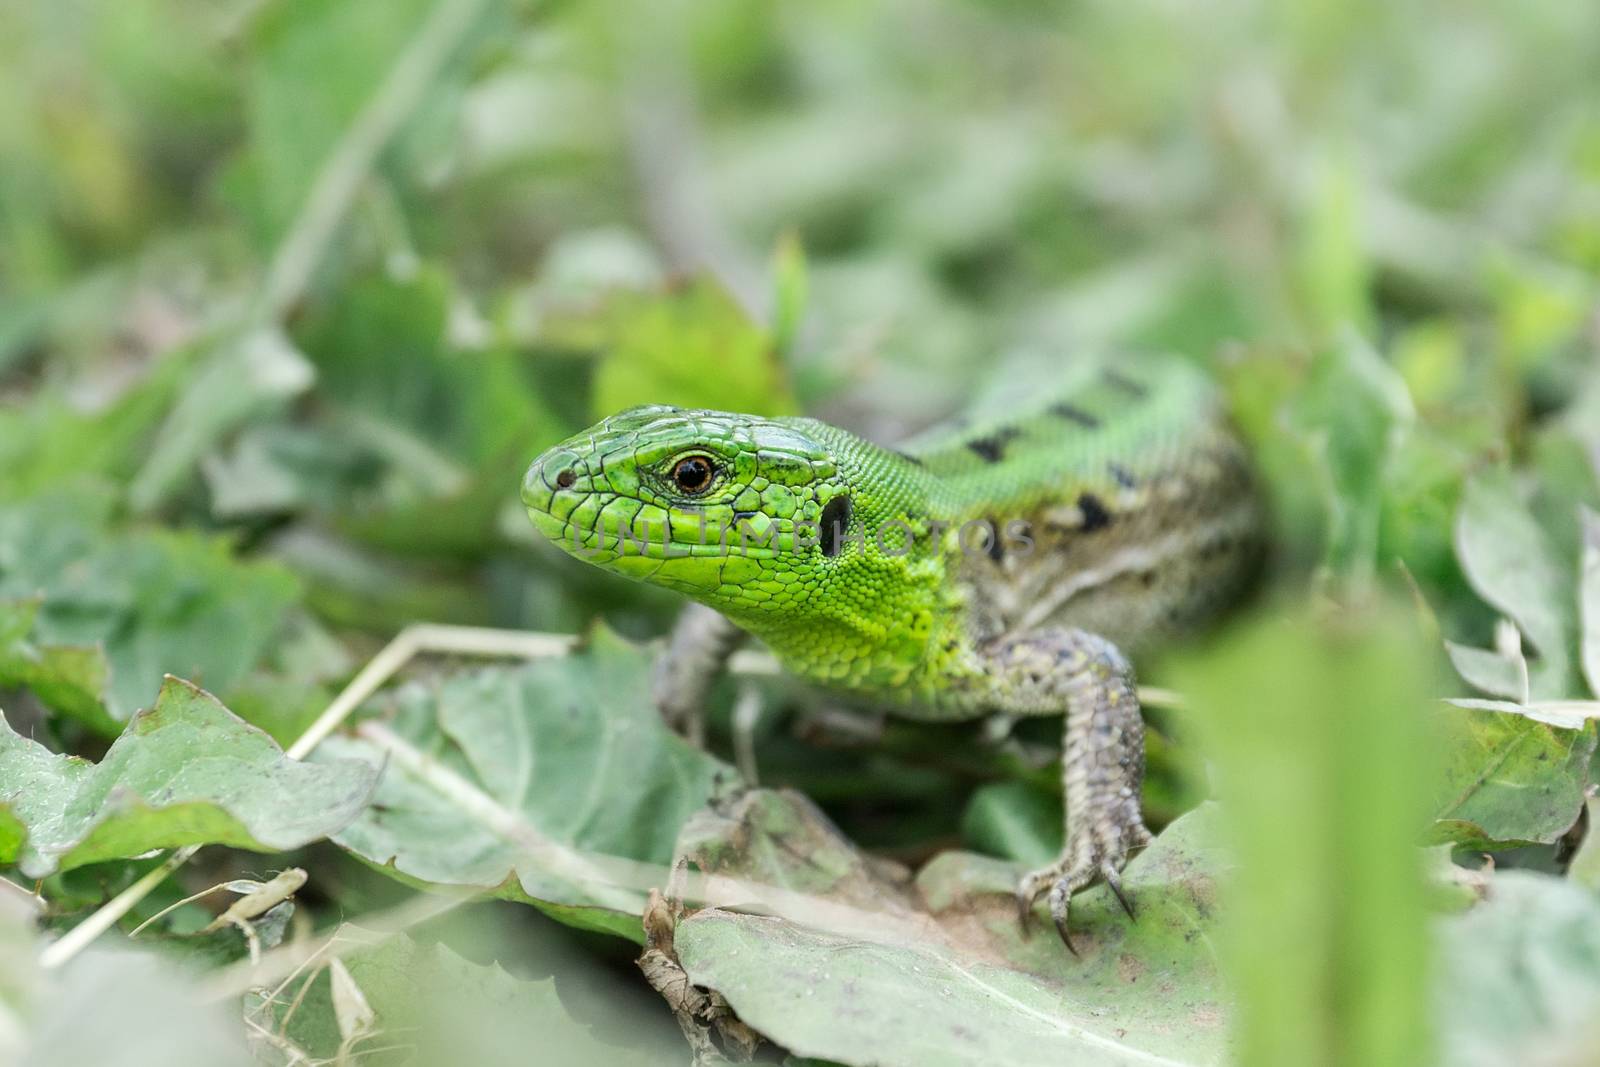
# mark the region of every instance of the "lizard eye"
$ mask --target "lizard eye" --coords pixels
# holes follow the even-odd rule
[[[673,479],[679,489],[688,494],[697,494],[704,491],[711,483],[713,472],[713,466],[708,458],[698,455],[692,455],[679,460],[675,465],[672,472]]]

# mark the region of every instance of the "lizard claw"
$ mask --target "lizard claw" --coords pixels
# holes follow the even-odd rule
[[[1126,861],[1128,851],[1095,837],[1071,844],[1054,865],[1028,873],[1019,882],[1016,893],[1020,923],[1025,936],[1029,933],[1032,905],[1039,895],[1047,890],[1050,914],[1063,943],[1074,956],[1081,955],[1070,934],[1069,917],[1071,897],[1078,892],[1102,880],[1131,920],[1136,919],[1134,908],[1121,880],[1121,867]]]
[[[1064,946],[1074,958],[1081,959],[1081,955],[1072,942],[1067,922],[1064,917],[1055,922],[1057,931]]]
[[[1056,878],[1054,867],[1025,877],[1019,885],[1015,895],[1017,905],[1019,926],[1024,939],[1030,938],[1032,931],[1032,909],[1039,892],[1048,886],[1050,890],[1049,901],[1052,919],[1056,930],[1067,950],[1076,958],[1080,955],[1071,938],[1068,922],[1068,911],[1070,903],[1070,892],[1063,891],[1067,882]]]
[[[1131,903],[1121,884],[1119,873],[1110,863],[1102,864],[1100,875],[1107,885],[1131,921],[1136,921],[1136,916]]]
[[[1072,891],[1068,879],[1060,879],[1053,884],[1049,896],[1050,911],[1056,929],[1064,946],[1076,958],[1082,958],[1072,940],[1068,920]]]
[[[1015,894],[1018,922],[1023,939],[1030,938],[1032,931],[1032,917],[1033,897],[1025,891],[1024,885],[1019,887]]]
[[[1068,871],[1065,858],[1054,865],[1028,874],[1020,882],[1016,892],[1019,920],[1024,938],[1031,934],[1031,914],[1033,904],[1042,891],[1048,890],[1048,902],[1051,918],[1063,944],[1075,958],[1081,955],[1071,936],[1069,924],[1070,901],[1073,894],[1098,878],[1100,872],[1092,867],[1085,870],[1079,864]]]

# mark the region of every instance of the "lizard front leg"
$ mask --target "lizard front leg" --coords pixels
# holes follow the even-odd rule
[[[1068,916],[1071,895],[1084,888],[1105,880],[1131,918],[1133,911],[1120,883],[1120,874],[1132,851],[1149,843],[1151,837],[1142,820],[1139,798],[1144,766],[1143,725],[1131,666],[1113,644],[1094,634],[1074,629],[1048,629],[1001,639],[986,651],[997,710],[1019,715],[1065,714],[1062,766],[1065,807],[1065,848],[1056,863],[1025,875],[1017,890],[1018,906],[1025,929],[1037,896],[1047,891],[1050,913],[1067,949],[1077,953],[1069,937]]]
[[[655,663],[652,678],[652,698],[668,725],[682,734],[697,748],[703,747],[705,706],[712,686],[732,655],[746,638],[746,633],[715,610],[697,603],[690,603],[679,616],[666,647]]]

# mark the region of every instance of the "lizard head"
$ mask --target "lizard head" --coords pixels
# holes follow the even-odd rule
[[[852,501],[846,475],[822,439],[822,425],[803,419],[771,419],[712,411],[650,405],[625,411],[549,449],[531,464],[522,482],[521,497],[535,526],[566,552],[610,571],[682,592],[738,618],[804,615],[807,601],[820,595],[842,564],[841,537],[851,521]]]

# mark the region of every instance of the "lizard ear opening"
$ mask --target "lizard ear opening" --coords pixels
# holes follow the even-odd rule
[[[838,555],[842,547],[845,532],[851,519],[851,500],[849,494],[841,494],[830,499],[823,509],[820,518],[820,547],[823,555],[830,558]]]

